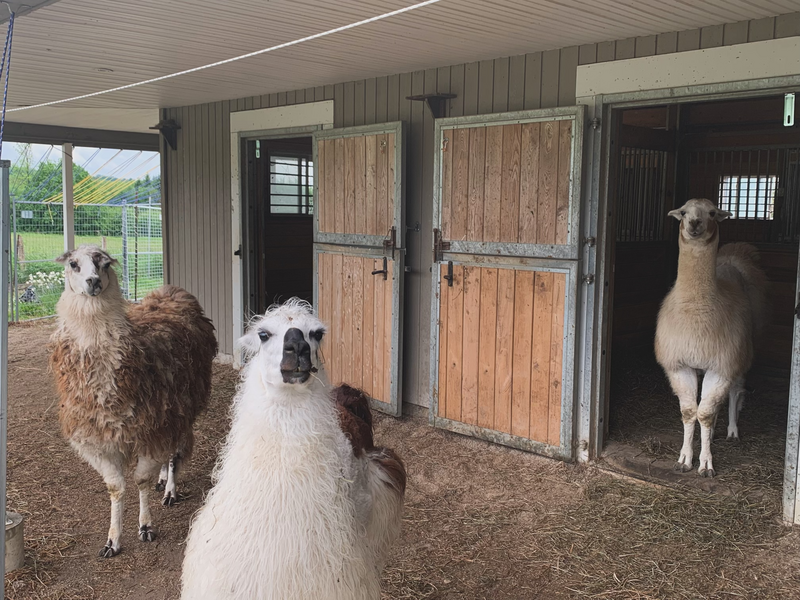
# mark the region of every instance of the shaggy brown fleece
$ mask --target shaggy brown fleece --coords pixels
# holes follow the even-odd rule
[[[207,405],[211,387],[212,361],[217,351],[214,328],[194,296],[176,286],[165,286],[148,294],[140,304],[130,306],[127,312],[128,330],[122,332],[118,341],[119,364],[113,371],[113,392],[98,394],[98,390],[109,389],[95,381],[98,372],[106,371],[95,364],[112,361],[105,346],[80,350],[68,335],[54,336],[51,344],[50,365],[54,373],[61,401],[59,418],[63,434],[68,439],[115,445],[128,457],[142,454],[163,462],[177,450],[187,457],[193,446],[192,426],[196,417]]]

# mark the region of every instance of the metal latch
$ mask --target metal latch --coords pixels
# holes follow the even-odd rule
[[[386,238],[384,239],[383,244],[384,253],[389,255],[394,259],[394,252],[396,248],[396,229],[393,225],[389,230]]]
[[[444,241],[442,239],[441,231],[435,227],[433,230],[434,244],[433,255],[434,262],[441,262],[443,258],[443,252],[451,248],[450,242]]]
[[[586,274],[583,278],[583,282],[587,284],[593,284],[595,280],[595,278],[594,274]]]
[[[599,117],[595,117],[591,119],[590,124],[591,122],[592,129],[596,130],[600,127],[601,123],[601,121]]]
[[[387,258],[385,257],[382,259],[383,263],[383,269],[381,270],[373,270],[371,274],[374,275],[382,274],[384,280],[387,280],[388,273],[387,264]]]
[[[586,246],[593,247],[596,245],[596,238],[594,237],[585,237],[583,241]]]
[[[447,270],[447,275],[444,276],[444,278],[448,283],[448,287],[453,287],[453,265],[452,261],[448,261]]]

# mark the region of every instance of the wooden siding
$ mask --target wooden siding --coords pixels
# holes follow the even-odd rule
[[[439,376],[438,415],[445,418],[557,446],[560,442],[563,367],[565,292],[566,276],[562,273],[453,265],[453,285],[442,282],[440,297]],[[448,265],[441,265],[441,277],[447,275]]]
[[[390,403],[391,370],[387,362],[391,356],[392,300],[393,261],[387,261],[388,278],[372,275],[372,271],[382,269],[382,260],[338,253],[319,252],[318,257],[318,281],[319,313],[321,319],[329,328],[322,345],[325,369],[332,385],[344,382],[361,388],[374,399],[386,403]]]
[[[350,84],[328,85],[191,107],[164,109],[163,118],[174,118],[180,125],[177,151],[167,150],[163,177],[166,202],[167,271],[169,282],[185,287],[197,295],[216,325],[221,352],[232,353],[231,241],[229,112],[333,99],[335,127],[405,120],[408,125],[406,173],[407,224],[412,228],[420,222],[420,230],[405,232],[406,255],[404,340],[403,377],[403,402],[427,406],[429,395],[430,335],[430,278],[432,238],[434,119],[423,103],[406,100],[409,95],[438,91],[457,94],[448,104],[447,116],[472,115],[575,104],[574,85],[577,65],[629,58],[653,51],[653,35],[462,64],[374,78]],[[729,28],[729,34],[720,40],[706,34],[702,45],[743,43],[800,34],[800,12],[783,16],[747,21],[747,27]],[[704,30],[697,29],[655,35],[655,52],[661,54],[699,49]]]
[[[567,244],[568,231],[572,130],[572,122],[566,119],[531,123],[451,129],[444,130],[445,145],[442,151],[443,178],[442,219],[442,235],[445,240],[539,244]]]
[[[395,134],[380,134],[321,140],[318,145],[318,161],[317,170],[319,181],[319,232],[371,235],[386,235],[392,224],[394,216],[394,160]]]

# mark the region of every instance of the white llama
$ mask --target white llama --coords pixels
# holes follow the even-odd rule
[[[371,415],[366,395],[345,385],[330,392],[317,351],[326,329],[306,303],[294,298],[282,306],[274,307],[253,323],[242,342],[249,357],[240,389],[234,402],[232,427],[214,473],[214,486],[190,530],[183,567],[182,599],[190,600],[379,600],[380,578],[389,547],[399,534],[406,475],[402,462],[392,451],[373,447]]]
[[[673,391],[679,398],[684,428],[683,444],[675,469],[686,472],[692,469],[695,422],[699,420],[701,429],[701,450],[698,474],[705,477],[715,477],[711,451],[713,432],[719,410],[726,397],[730,396],[728,438],[738,439],[737,417],[744,397],[744,378],[752,363],[755,342],[763,326],[766,298],[766,278],[758,265],[758,251],[753,245],[738,243],[725,245],[718,250],[719,236],[718,223],[729,217],[730,213],[720,210],[708,199],[693,199],[668,214],[680,221],[678,275],[674,286],[664,300],[658,316],[655,344],[656,358],[667,374]],[[698,372],[704,372],[700,403],[697,402]]]

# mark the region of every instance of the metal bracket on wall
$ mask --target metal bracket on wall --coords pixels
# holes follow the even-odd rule
[[[172,150],[177,150],[177,130],[182,129],[172,118],[167,120],[162,120],[154,126],[148,129],[159,131],[166,141]]]
[[[587,284],[593,284],[595,280],[595,278],[594,274],[588,274],[583,277],[583,282]]]
[[[435,119],[444,117],[446,114],[447,100],[458,97],[456,94],[448,93],[440,93],[436,92],[426,94],[409,96],[405,99],[415,101],[425,101],[432,114]]]

